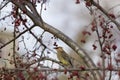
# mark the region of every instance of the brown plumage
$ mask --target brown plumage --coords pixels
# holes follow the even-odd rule
[[[73,67],[71,60],[68,54],[64,51],[62,47],[57,47],[53,49],[56,49],[57,53],[57,56],[61,63],[66,66],[70,66]]]

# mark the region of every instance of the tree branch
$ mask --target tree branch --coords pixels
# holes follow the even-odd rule
[[[98,4],[94,1],[91,3],[95,6],[108,17],[115,25],[116,23],[116,25],[118,29],[119,31],[120,29],[120,24],[116,21],[114,20],[116,19],[111,18],[105,9],[104,9]]]

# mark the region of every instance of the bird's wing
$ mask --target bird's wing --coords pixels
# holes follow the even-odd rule
[[[62,53],[62,57],[65,59],[69,59],[68,58],[69,55],[64,51],[60,52]]]
[[[64,54],[60,55],[72,65],[71,59],[70,58],[68,54],[64,51],[61,52]]]

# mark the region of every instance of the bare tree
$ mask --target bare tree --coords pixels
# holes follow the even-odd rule
[[[82,32],[82,36],[91,36],[91,34],[96,34],[97,38],[95,38],[93,46],[93,50],[100,49],[100,53],[101,61],[98,65],[95,64],[93,60],[87,52],[81,47],[81,43],[79,44],[75,42],[70,38],[62,32],[54,27],[45,22],[42,18],[42,13],[43,5],[45,5],[47,1],[48,0],[2,0],[1,3],[0,8],[2,17],[0,17],[1,24],[5,24],[7,20],[7,24],[11,26],[13,33],[10,33],[14,35],[12,35],[11,39],[10,39],[5,42],[4,41],[0,39],[0,50],[6,49],[5,48],[5,47],[12,43],[12,48],[11,46],[12,53],[7,52],[8,56],[12,57],[8,59],[4,58],[2,59],[6,59],[9,63],[10,64],[15,66],[11,69],[8,67],[3,66],[0,70],[1,74],[0,78],[4,80],[8,79],[10,80],[14,79],[14,80],[18,79],[23,80],[49,80],[49,75],[55,76],[52,80],[58,80],[57,76],[57,73],[62,73],[63,71],[65,75],[69,75],[67,77],[68,79],[72,79],[75,77],[76,80],[106,80],[104,79],[110,80],[115,75],[111,75],[117,73],[118,77],[120,73],[119,70],[119,62],[118,53],[116,56],[115,52],[118,48],[117,44],[114,44],[115,40],[116,42],[116,37],[112,31],[116,29],[119,33],[120,28],[120,24],[115,20],[117,19],[113,13],[108,12],[99,4],[99,0],[96,1],[92,0],[85,0],[83,1],[90,12],[90,15],[93,16],[93,19],[88,27],[91,30],[87,30],[87,29]],[[74,68],[67,68],[60,62],[52,57],[49,56],[54,55],[56,55],[54,51],[54,50],[49,48],[45,41],[46,36],[44,35],[52,35],[50,40],[53,40],[52,46],[55,47],[59,46],[56,41],[53,41],[59,39],[62,41],[72,49],[77,54],[84,65],[81,65],[77,67],[75,65]],[[11,6],[9,11],[6,15],[2,14],[4,10],[7,5]],[[57,64],[63,68],[54,69],[53,64]],[[7,27],[5,27],[0,33],[0,35],[6,31]],[[81,42],[85,44],[86,42],[86,38],[82,38]],[[76,5],[80,4],[81,0],[76,0]],[[18,51],[20,51],[20,50],[24,53],[18,55]],[[28,41],[32,36],[33,40],[28,42]],[[50,66],[46,65],[47,61],[48,62]],[[38,11],[38,7],[39,5],[40,9]],[[72,60],[76,62],[75,58]],[[33,47],[31,48],[27,48],[31,46]],[[25,51],[22,51],[23,47]],[[80,62],[78,61],[80,65],[81,61]],[[22,44],[22,46],[19,45]],[[6,37],[8,36],[3,36]],[[4,42],[3,44],[2,41]]]

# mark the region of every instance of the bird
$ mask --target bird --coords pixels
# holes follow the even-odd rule
[[[53,48],[57,51],[57,57],[59,60],[63,65],[64,66],[69,66],[73,67],[73,65],[71,61],[70,56],[65,52],[61,46]]]

